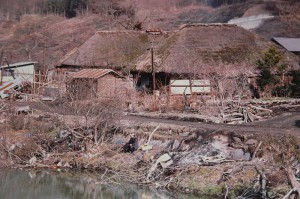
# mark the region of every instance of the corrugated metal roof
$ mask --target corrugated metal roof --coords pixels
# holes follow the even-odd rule
[[[276,37],[272,39],[275,41],[286,49],[291,52],[300,52],[300,38],[286,38],[280,37]]]
[[[80,71],[73,74],[72,77],[73,78],[93,78],[91,79],[96,78],[94,79],[102,77],[110,73],[112,73],[117,76],[120,77],[122,77],[123,76],[114,71],[110,69],[84,69]]]

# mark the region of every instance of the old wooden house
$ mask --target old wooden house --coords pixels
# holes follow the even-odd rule
[[[70,79],[67,84],[67,91],[71,98],[76,99],[84,99],[103,98],[107,98],[119,96],[126,95],[126,91],[132,86],[131,82],[123,76],[112,70],[108,69],[84,69],[80,71],[75,73],[74,73]]]

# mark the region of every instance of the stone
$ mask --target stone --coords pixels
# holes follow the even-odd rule
[[[151,140],[149,144],[152,145],[152,146],[158,148],[156,147],[161,147],[162,145],[162,141],[158,140]]]
[[[180,147],[180,151],[188,151],[190,147],[189,145],[184,142],[183,141]]]
[[[174,150],[178,149],[178,148],[180,144],[181,143],[177,140],[175,140],[173,144],[172,150]]]
[[[145,145],[141,145],[141,150],[143,151],[147,151],[152,149],[153,148],[152,145],[144,144]]]
[[[233,137],[234,142],[237,143],[242,143],[241,139],[237,137]]]
[[[67,161],[63,166],[63,167],[68,168],[72,168],[72,167]]]
[[[250,139],[248,140],[247,140],[245,144],[248,145],[256,145],[258,141],[254,139]]]
[[[230,158],[232,158],[234,160],[248,160],[246,161],[250,160],[250,153],[243,153],[245,152],[241,149],[234,149],[230,150]]]
[[[163,168],[165,169],[166,168],[173,164],[173,160],[171,158],[168,154],[164,154],[158,158],[156,162],[156,164],[160,164],[162,167]]]
[[[13,151],[15,149],[16,145],[12,144],[9,148],[9,151]]]
[[[171,141],[170,140],[166,140],[162,143],[162,147],[165,148],[169,145]]]
[[[197,139],[198,142],[200,142],[204,139],[203,138],[200,134],[199,137]]]
[[[191,133],[189,132],[185,132],[178,134],[183,137],[185,137],[189,135]]]
[[[35,165],[37,161],[37,159],[34,155],[29,161],[30,166],[31,165]]]
[[[152,165],[148,173],[147,178],[149,180],[151,179],[152,175],[157,168],[159,163],[161,165],[163,169],[165,169],[172,165],[173,164],[173,160],[171,158],[169,154],[165,154],[161,155],[156,161],[155,164]]]

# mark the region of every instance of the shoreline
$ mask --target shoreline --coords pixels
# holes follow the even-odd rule
[[[231,196],[237,196],[247,189],[251,189],[251,194],[260,195],[262,191],[258,180],[260,175],[256,165],[262,166],[264,171],[269,170],[275,171],[279,168],[276,164],[265,162],[261,149],[265,150],[265,146],[257,148],[261,141],[256,138],[253,134],[233,134],[229,132],[201,132],[190,129],[189,133],[180,133],[174,141],[162,139],[164,138],[163,130],[155,135],[150,143],[153,147],[151,150],[145,151],[140,150],[133,153],[120,153],[121,140],[126,141],[130,132],[133,132],[133,128],[128,128],[116,133],[114,137],[108,142],[96,145],[92,143],[88,143],[85,151],[47,152],[44,156],[28,158],[26,166],[24,163],[14,165],[15,168],[41,169],[48,169],[61,170],[65,169],[75,171],[89,171],[101,174],[103,182],[116,182],[125,181],[129,183],[157,188],[162,188],[171,191],[176,191],[197,196],[222,197],[226,195]],[[282,183],[268,188],[270,193],[283,195],[291,189],[286,183]],[[243,155],[240,146],[233,146],[242,144],[242,138],[250,151]],[[235,157],[222,157],[222,154],[227,151],[230,144],[230,150],[234,150]],[[141,132],[135,129],[140,141],[144,143],[145,137]],[[256,157],[253,157],[253,153],[257,149]],[[163,161],[158,161],[162,157],[167,158]],[[147,128],[154,129],[151,125]],[[233,140],[229,144],[227,140]],[[204,157],[204,153],[209,154]]]

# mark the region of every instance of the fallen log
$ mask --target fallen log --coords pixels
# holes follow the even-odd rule
[[[274,112],[273,111],[269,109],[264,108],[251,105],[249,105],[251,108],[256,110],[265,112],[269,112],[270,114]]]

